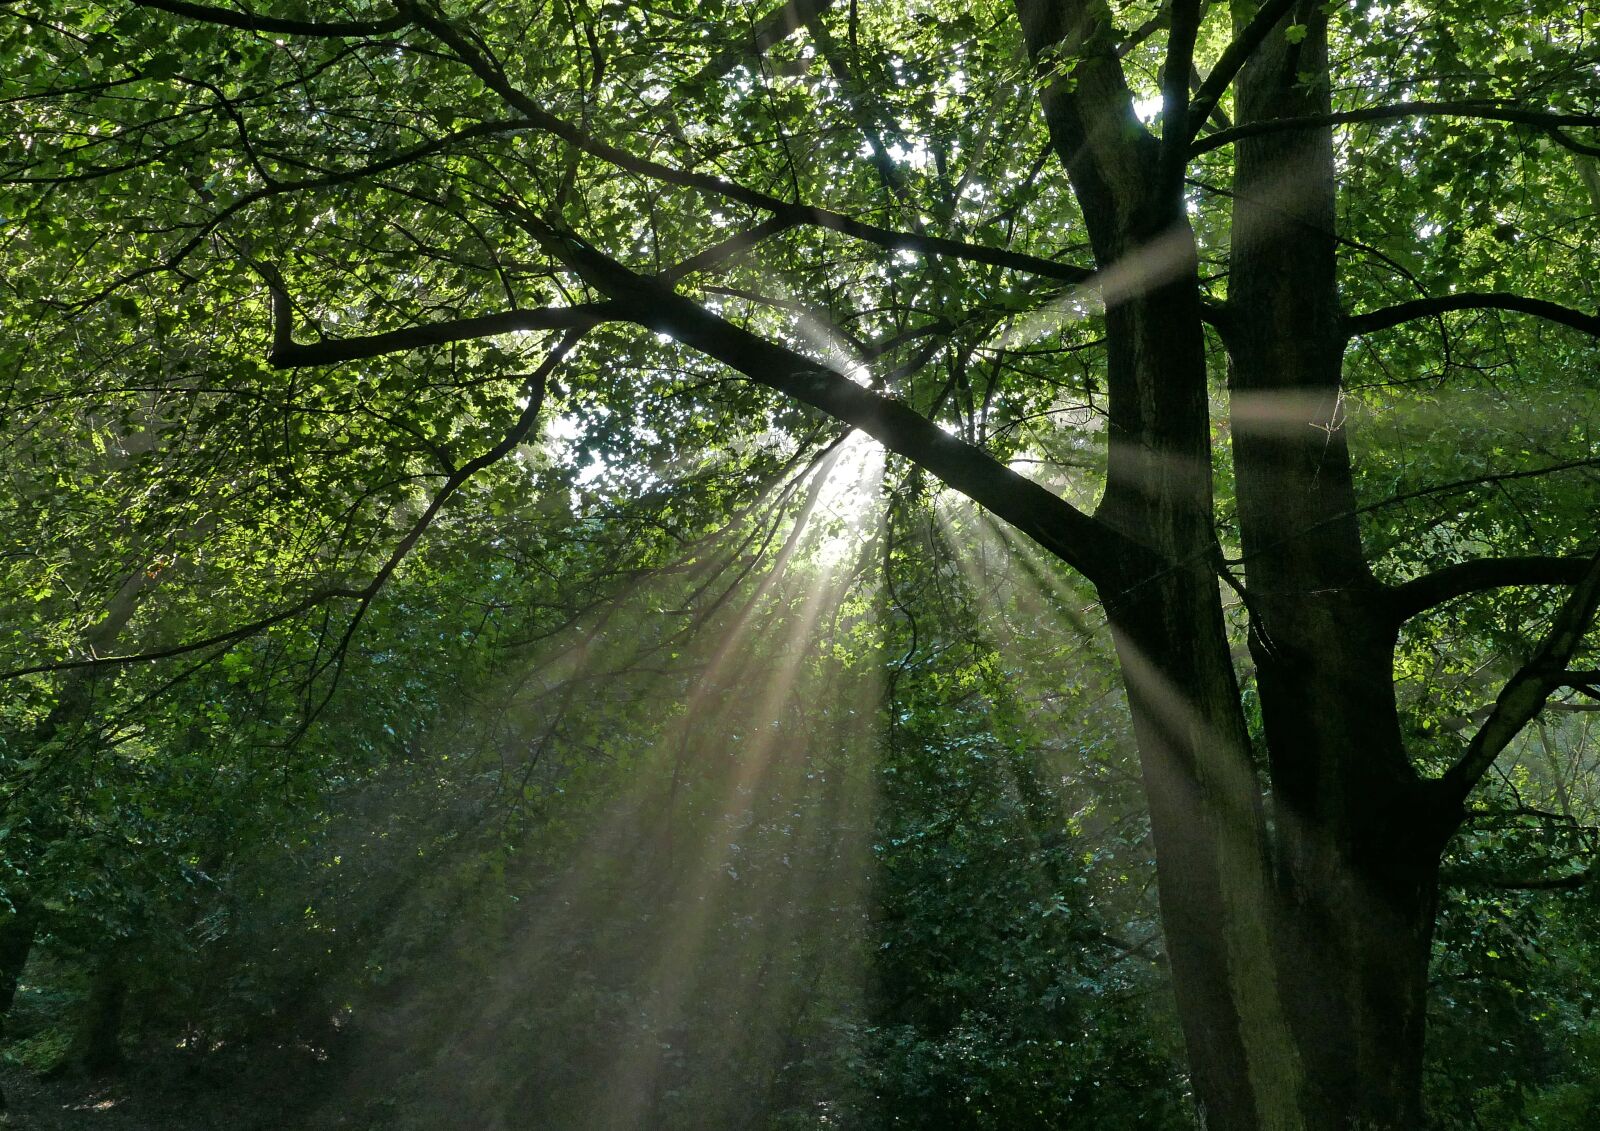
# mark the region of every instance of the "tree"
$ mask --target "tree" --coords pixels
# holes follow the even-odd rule
[[[597,466],[617,482],[648,486],[674,476],[683,455],[832,417],[969,498],[1078,571],[1097,589],[1127,689],[1157,851],[1161,914],[1197,1104],[1208,1127],[1417,1127],[1425,1011],[1440,859],[1493,763],[1563,687],[1593,690],[1589,637],[1600,595],[1592,522],[1594,448],[1581,385],[1600,327],[1582,270],[1596,237],[1594,17],[1559,6],[1436,5],[1432,11],[1291,1],[1115,7],[1086,0],[905,6],[502,5],[489,12],[425,0],[342,4],[337,14],[136,0],[126,4],[6,5],[6,96],[21,112],[6,170],[6,369],[36,453],[65,435],[143,434],[139,521],[175,529],[204,509],[220,524],[209,560],[251,561],[264,545],[298,548],[215,607],[216,622],[103,657],[13,645],[13,679],[225,650],[265,628],[312,616],[339,619],[329,656],[343,656],[369,607],[451,497],[533,435],[546,399],[609,419]],[[1353,418],[1382,433],[1381,407],[1480,374],[1572,408],[1537,435],[1521,421],[1361,447]],[[1453,695],[1454,648],[1481,648],[1500,685],[1470,733],[1437,725],[1426,697]],[[1032,457],[1092,465],[1059,494],[1020,473]],[[1441,647],[1431,618],[1464,602],[1479,615]],[[35,477],[15,510],[51,513]],[[1040,427],[1081,405],[1095,427]]]

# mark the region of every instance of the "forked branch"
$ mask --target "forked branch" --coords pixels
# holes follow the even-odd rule
[[[1275,27],[1282,21],[1297,0],[1266,0],[1249,22],[1226,48],[1190,101],[1187,117],[1187,132],[1190,140],[1206,121],[1241,69]]]
[[[371,357],[518,329],[570,327],[575,333],[604,321],[628,321],[666,335],[728,365],[752,380],[802,401],[864,432],[1018,528],[1101,587],[1119,591],[1156,567],[1151,552],[975,447],[947,433],[911,408],[859,385],[829,367],[733,325],[676,292],[662,279],[637,274],[571,233],[558,230],[526,210],[502,202],[502,209],[606,300],[572,307],[508,312],[308,345],[292,341],[292,304],[281,279],[269,265],[257,265],[269,284],[274,316],[272,364],[282,367],[310,366]]]

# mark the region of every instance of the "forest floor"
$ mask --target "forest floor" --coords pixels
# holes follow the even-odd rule
[[[361,1122],[348,1122],[319,1107],[317,1098],[334,1079],[334,1073],[308,1056],[251,1057],[210,1056],[197,1064],[193,1055],[133,1062],[119,1072],[95,1078],[72,1074],[51,1078],[16,1064],[0,1064],[0,1081],[8,1106],[0,1115],[0,1129],[7,1131],[287,1131],[314,1127],[375,1126]]]
[[[185,1099],[169,1097],[170,1102],[152,1103],[153,1096],[145,1095],[131,1076],[118,1076],[95,1081],[81,1078],[44,1079],[22,1067],[0,1066],[0,1081],[9,1107],[0,1118],[0,1126],[9,1131],[57,1131],[94,1128],[109,1131],[176,1131],[238,1124],[224,1112],[212,1110],[214,1098],[196,1093]]]
[[[65,1054],[71,1035],[68,1021],[80,1005],[81,987],[57,987],[42,979],[31,979],[20,988],[0,1045],[0,1087],[7,1105],[0,1113],[0,1131],[345,1131],[384,1128],[382,1097],[352,1097],[342,1047],[316,1049],[263,1037],[246,1046],[214,1044],[205,1051],[149,1037],[124,1041],[125,1062],[118,1071],[94,1078],[79,1072],[56,1073],[50,1070]]]

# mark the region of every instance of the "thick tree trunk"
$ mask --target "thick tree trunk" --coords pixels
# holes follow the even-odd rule
[[[1102,587],[1131,706],[1155,842],[1162,921],[1197,1105],[1207,1128],[1299,1127],[1305,1067],[1290,1025],[1277,967],[1275,887],[1258,779],[1230,653],[1215,569],[1220,555],[1214,531],[1208,387],[1195,242],[1183,205],[1180,179],[1135,117],[1117,56],[1110,13],[1097,6],[1019,0],[1018,11],[1029,49],[1040,58],[1062,47],[1076,60],[1069,80],[1052,83],[1043,96],[1046,124],[1081,205],[1098,265],[1117,268],[1127,285],[1107,294],[1108,486],[1096,516],[1145,548],[1122,566],[1120,587]]]
[[[1108,9],[1094,3],[1017,0],[1024,34],[1036,58],[1064,51],[1073,66],[1043,94],[1046,122],[1084,214],[1097,263],[1127,284],[1106,295],[1109,407],[1107,492],[1096,515],[1147,549],[1149,557],[1125,563],[1121,587],[1102,586],[1127,688],[1152,816],[1163,923],[1199,1115],[1210,1130],[1418,1128],[1424,1003],[1440,850],[1453,822],[1410,766],[1401,739],[1391,674],[1393,634],[1361,546],[1339,396],[1344,334],[1335,278],[1334,170],[1329,129],[1266,133],[1238,144],[1226,338],[1230,358],[1234,460],[1250,619],[1267,759],[1258,767],[1243,713],[1215,573],[1221,557],[1214,531],[1207,382],[1195,249],[1181,194],[1180,114],[1159,143],[1134,120]],[[1326,22],[1315,0],[1302,0],[1255,51],[1235,86],[1239,122],[1328,112]],[[1240,6],[1241,30],[1255,9]]]
[[[1152,597],[1113,614],[1114,629],[1134,722],[1155,841],[1162,924],[1197,1107],[1207,1128],[1293,1127],[1305,1069],[1294,1040],[1276,972],[1273,894],[1262,815],[1232,671],[1214,584],[1191,574],[1165,580]]]
[[[1238,144],[1227,326],[1235,465],[1251,633],[1271,779],[1280,915],[1278,964],[1294,1037],[1308,1071],[1300,1121],[1305,1128],[1416,1128],[1422,1123],[1420,1086],[1427,968],[1434,920],[1439,855],[1452,823],[1413,769],[1404,750],[1393,690],[1393,636],[1361,543],[1340,388],[1344,341],[1335,272],[1335,177],[1330,129],[1265,134]],[[1326,20],[1315,3],[1302,2],[1286,21],[1306,29],[1297,43],[1280,26],[1255,53],[1235,84],[1238,122],[1328,113]]]

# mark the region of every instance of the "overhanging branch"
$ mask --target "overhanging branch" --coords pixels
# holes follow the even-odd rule
[[[788,222],[832,231],[889,250],[962,259],[1076,283],[1086,282],[1093,273],[1091,269],[1003,249],[885,228],[821,207],[785,200],[718,177],[664,165],[601,141],[575,125],[552,114],[517,86],[452,24],[415,0],[403,0],[403,10],[454,52],[457,58],[503,101],[527,117],[530,127],[546,132],[619,169],[668,184],[689,188],[756,208]]]
[[[1126,585],[1130,563],[1149,565],[1151,552],[998,461],[988,453],[953,436],[907,406],[861,386],[826,365],[737,327],[651,278],[637,274],[570,233],[557,230],[529,212],[517,210],[514,217],[556,257],[566,263],[586,283],[611,300],[620,317],[675,340],[721,362],[754,381],[807,404],[866,433],[889,450],[900,454],[1028,535],[1100,587],[1120,590]]]
[[[1562,681],[1563,685],[1574,689],[1590,698],[1600,699],[1600,670],[1589,669],[1587,670],[1570,670],[1563,673]]]
[[[1560,144],[1577,152],[1593,155],[1600,154],[1600,148],[1575,141],[1559,131],[1568,128],[1600,128],[1600,114],[1565,114],[1477,101],[1440,102],[1436,101],[1412,101],[1315,115],[1263,120],[1242,124],[1213,132],[1195,142],[1190,148],[1190,155],[1194,156],[1230,145],[1245,138],[1268,133],[1355,123],[1427,116],[1469,118],[1529,125],[1550,131]]]
[[[1589,559],[1557,556],[1517,556],[1511,557],[1475,559],[1447,566],[1392,588],[1388,595],[1388,610],[1394,624],[1398,625],[1431,608],[1471,593],[1516,586],[1540,586],[1578,584],[1589,567]]]
[[[1439,779],[1445,797],[1454,802],[1462,802],[1511,740],[1543,709],[1551,693],[1565,682],[1565,670],[1593,623],[1600,596],[1600,553],[1590,560],[1532,657],[1504,686],[1494,706],[1459,761]]]
[[[765,239],[794,227],[794,220],[778,216],[773,216],[710,247],[668,268],[659,277],[669,283],[693,273],[714,268],[753,248]]]
[[[251,31],[291,35],[338,38],[372,36],[399,30],[408,25],[408,19],[398,11],[385,19],[358,21],[322,21],[300,20],[258,15],[248,11],[239,11],[177,0],[134,0],[136,6],[155,9],[199,21]]]
[[[1351,337],[1377,332],[1410,321],[1456,311],[1480,309],[1497,309],[1532,315],[1600,338],[1600,317],[1552,302],[1507,292],[1463,292],[1408,301],[1350,317],[1345,322],[1346,334]]]
[[[620,316],[609,303],[519,310],[426,324],[370,335],[321,341],[310,344],[296,343],[292,337],[292,305],[280,283],[268,280],[272,295],[273,345],[267,361],[276,368],[299,368],[328,365],[520,331],[540,331],[556,329],[585,330]]]
[[[946,432],[905,405],[856,384],[839,372],[733,325],[671,290],[662,281],[635,273],[569,233],[557,231],[527,211],[502,206],[555,257],[566,264],[609,301],[571,307],[509,312],[303,346],[291,340],[292,304],[281,279],[270,266],[258,265],[269,285],[273,307],[272,364],[282,367],[328,364],[522,329],[569,328],[575,333],[606,320],[627,321],[663,333],[726,364],[751,379],[808,404],[864,432],[1018,528],[1101,587],[1124,588],[1131,562],[1150,566],[1151,552],[983,452]],[[469,474],[478,469],[475,461],[461,470]]]

